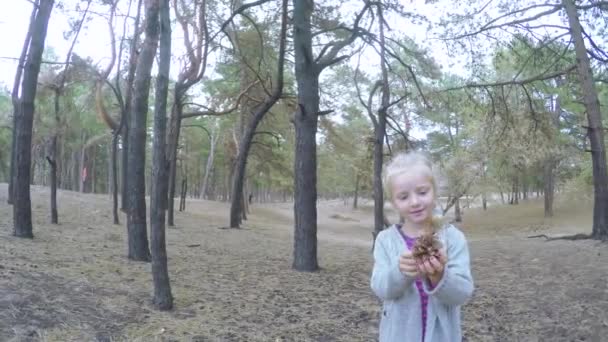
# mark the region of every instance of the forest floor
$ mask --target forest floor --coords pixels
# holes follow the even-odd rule
[[[92,195],[63,191],[59,193],[60,226],[48,224],[48,189],[37,187],[31,188],[35,239],[19,239],[12,236],[12,212],[6,201],[7,185],[0,183],[0,341],[375,341],[378,333],[379,303],[370,290],[372,207],[368,204],[354,211],[339,201],[323,201],[318,204],[319,273],[300,273],[292,270],[293,205],[289,203],[254,204],[242,230],[217,229],[227,225],[228,204],[201,200],[188,200],[186,213],[176,213],[176,226],[167,229],[169,266],[175,309],[169,312],[157,312],[150,305],[152,286],[149,264],[126,260],[126,230],[124,225],[111,225],[110,198],[106,195]],[[484,212],[480,209],[467,209],[461,227],[469,239],[476,290],[471,301],[462,308],[465,341],[605,341],[608,334],[608,244],[595,241],[548,241],[526,237],[537,234],[556,235],[591,232],[591,203],[587,199],[561,196],[556,202],[553,220],[543,220],[542,201],[530,200],[515,206],[495,205]]]

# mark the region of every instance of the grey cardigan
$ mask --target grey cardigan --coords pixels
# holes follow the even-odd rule
[[[375,244],[374,253],[374,263],[371,281],[371,287],[373,291],[383,302],[383,307],[379,333],[379,342],[422,342],[422,327],[421,300],[413,278],[404,275],[399,271],[398,264],[399,256],[408,248],[395,225],[378,234]],[[442,278],[434,289],[430,291],[425,281],[424,289],[429,296],[427,311],[427,320],[425,342],[460,342],[462,338],[460,314],[460,306],[466,303],[473,293],[474,286],[470,270],[469,252],[466,240],[463,233],[452,225],[445,225],[438,233],[439,238],[446,247],[448,261]]]

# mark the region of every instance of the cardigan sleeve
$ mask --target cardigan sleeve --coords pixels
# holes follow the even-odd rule
[[[371,280],[371,287],[374,293],[382,300],[394,300],[399,298],[404,295],[405,291],[413,282],[414,278],[402,274],[399,269],[399,257],[391,255],[387,249],[387,239],[390,238],[387,231],[383,231],[378,236],[375,242],[374,249],[374,263]]]
[[[425,291],[430,295],[434,296],[441,302],[446,305],[462,305],[466,303],[472,295],[474,289],[474,285],[470,267],[470,257],[466,239],[461,231],[452,226],[448,228],[449,234],[446,233],[448,243],[447,256],[448,260],[441,280],[431,289],[430,285],[426,282],[423,282]]]

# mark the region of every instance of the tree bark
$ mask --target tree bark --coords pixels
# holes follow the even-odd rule
[[[78,173],[78,188],[80,193],[84,193],[84,185],[86,181],[87,176],[86,176],[84,171],[86,167],[85,159],[86,155],[86,144],[85,137],[86,137],[84,132],[81,133],[81,138],[82,146],[80,150],[79,164]]]
[[[124,107],[122,112],[121,123],[122,127],[120,130],[122,141],[122,150],[121,177],[122,181],[121,200],[121,210],[127,214],[129,207],[129,147],[129,126],[131,121],[133,88],[138,59],[139,29],[141,16],[142,0],[138,0],[137,11],[134,27],[133,36],[131,40],[129,58],[129,66],[126,85],[124,101]]]
[[[555,156],[551,155],[545,162],[544,166],[543,175],[544,184],[543,188],[544,192],[544,217],[553,217],[553,207],[555,187],[555,173],[557,165],[557,161]],[[559,123],[561,112],[561,99],[559,95],[555,98],[555,105],[553,109],[552,123],[556,130],[556,132],[559,132]],[[563,81],[559,78],[555,80],[558,87],[562,85]]]
[[[168,201],[168,212],[167,214],[168,226],[174,226],[174,209],[176,188],[177,170],[177,158],[179,139],[181,128],[181,119],[183,108],[181,101],[183,94],[182,86],[178,83],[175,86],[174,94],[175,102],[173,105],[169,126],[168,145],[168,157],[170,165],[169,168]]]
[[[7,204],[14,204],[14,181],[16,165],[16,153],[18,122],[20,112],[21,102],[19,96],[19,91],[28,50],[30,46],[31,38],[33,32],[37,10],[34,8],[30,16],[30,20],[28,30],[25,37],[14,80],[14,82],[11,97],[13,108],[13,116],[12,137],[9,182]],[[40,1],[36,0],[33,6],[38,6],[39,2]]]
[[[179,205],[179,209],[177,209],[181,212],[185,211],[186,204],[185,202],[187,190],[187,179],[188,178],[184,177],[181,184],[180,198]]]
[[[462,214],[460,204],[460,199],[456,199],[454,207],[455,207],[455,222],[462,222]]]
[[[48,154],[47,159],[51,168],[50,182],[51,188],[50,196],[51,210],[51,224],[58,224],[57,199],[57,185],[58,187],[57,171],[60,161],[58,157],[58,147],[59,133],[61,124],[60,115],[60,98],[65,88],[65,83],[67,78],[67,74],[73,50],[88,12],[92,0],[89,0],[86,8],[73,39],[66,57],[64,69],[62,74],[58,75],[60,78],[59,83],[54,89],[54,104],[55,126],[55,130],[51,139],[50,150]]]
[[[51,141],[49,157],[46,157],[51,169],[50,172],[51,193],[50,191],[51,222],[53,224],[58,224],[57,194],[57,160],[58,160],[56,156],[57,152],[57,137],[56,135],[52,137]]]
[[[543,173],[544,173],[544,193],[545,191],[544,200],[544,217],[553,217],[554,186],[555,179],[554,176],[555,163],[552,157],[551,159],[545,161]]]
[[[273,92],[255,112],[251,120],[245,129],[240,141],[233,179],[230,216],[230,228],[238,228],[241,222],[241,218],[246,219],[245,204],[245,200],[243,196],[244,190],[244,183],[247,160],[249,153],[257,127],[265,115],[280,98],[283,91],[283,74],[286,39],[287,17],[287,0],[282,0],[282,16],[280,36],[280,43],[279,54],[277,62],[277,79]]]
[[[152,270],[154,289],[153,303],[158,310],[171,310],[173,302],[168,271],[165,235],[165,210],[167,202],[167,187],[168,183],[167,172],[166,148],[165,143],[166,138],[167,104],[170,64],[171,60],[171,26],[169,8],[169,0],[161,0],[160,17],[160,27],[159,70],[156,85],[154,121],[153,160],[150,218],[151,228],[151,244]]]
[[[40,68],[49,21],[55,0],[40,0],[39,4],[32,10],[36,12],[32,27],[31,38],[27,58],[25,62],[21,91],[20,107],[15,148],[15,164],[13,209],[14,235],[18,237],[33,238],[30,190],[30,174],[33,122],[35,107],[35,99]]]
[[[304,0],[293,0],[294,8],[293,17],[294,29],[293,36],[295,55],[295,70],[298,93],[298,107],[294,115],[296,145],[295,149],[294,172],[295,184],[294,211],[295,223],[293,268],[299,271],[318,271],[317,250],[317,193],[316,189],[317,179],[316,135],[318,123],[319,101],[319,81],[320,69],[313,59],[312,48],[311,15],[314,9],[314,1]]]
[[[588,134],[590,142],[592,161],[594,189],[594,199],[593,220],[592,237],[596,239],[608,240],[608,176],[604,135],[604,128],[602,122],[602,115],[597,90],[594,83],[590,63],[582,33],[582,29],[575,4],[573,0],[562,0],[570,25],[570,32],[574,42],[577,59],[577,66],[585,108],[587,113],[588,125]]]
[[[353,203],[353,209],[355,209],[355,211],[358,207],[358,199],[360,180],[360,176],[358,172],[357,172],[356,176],[355,185],[355,189]]]
[[[113,217],[113,223],[116,225],[120,224],[119,220],[118,209],[118,186],[119,188],[118,179],[118,168],[117,166],[118,162],[117,158],[118,148],[118,138],[119,136],[118,131],[114,133],[112,138],[111,153],[111,171],[110,169],[112,186],[111,185],[113,205],[112,207]]]
[[[381,106],[378,112],[378,116],[374,126],[374,174],[373,176],[374,180],[373,184],[374,188],[374,230],[373,234],[374,242],[376,237],[385,227],[384,202],[384,198],[382,177],[382,173],[384,158],[384,141],[386,133],[386,121],[390,98],[390,92],[386,56],[386,49],[384,31],[385,20],[384,22],[382,3],[377,5],[379,21],[378,22],[379,27],[381,68],[382,80],[382,91]]]
[[[159,20],[160,0],[147,0],[145,4],[145,38],[138,59],[134,84],[132,111],[130,119],[129,132],[129,146],[128,150],[129,156],[128,166],[129,192],[127,222],[129,245],[128,257],[133,260],[140,261],[150,261],[150,254],[147,237],[146,208],[145,194],[146,190],[145,176],[146,170],[145,166],[148,104],[151,78],[151,72],[159,40]]]
[[[214,124],[210,137],[210,149],[205,168],[204,176],[201,188],[201,198],[205,199],[207,191],[209,178],[213,167],[214,157],[216,144],[218,139],[216,134],[217,126]]]

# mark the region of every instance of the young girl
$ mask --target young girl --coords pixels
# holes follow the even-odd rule
[[[402,225],[394,225],[380,233],[377,237],[374,250],[374,264],[371,281],[371,286],[374,292],[383,302],[383,307],[380,328],[380,342],[449,342],[462,340],[460,313],[460,307],[471,297],[474,287],[470,269],[469,254],[466,240],[462,232],[450,224],[443,224],[439,218],[433,215],[438,191],[430,161],[421,153],[413,152],[395,156],[386,167],[383,179],[387,197],[404,220]],[[417,238],[429,231],[434,231],[442,246],[438,254],[418,261],[413,258],[411,251]]]

